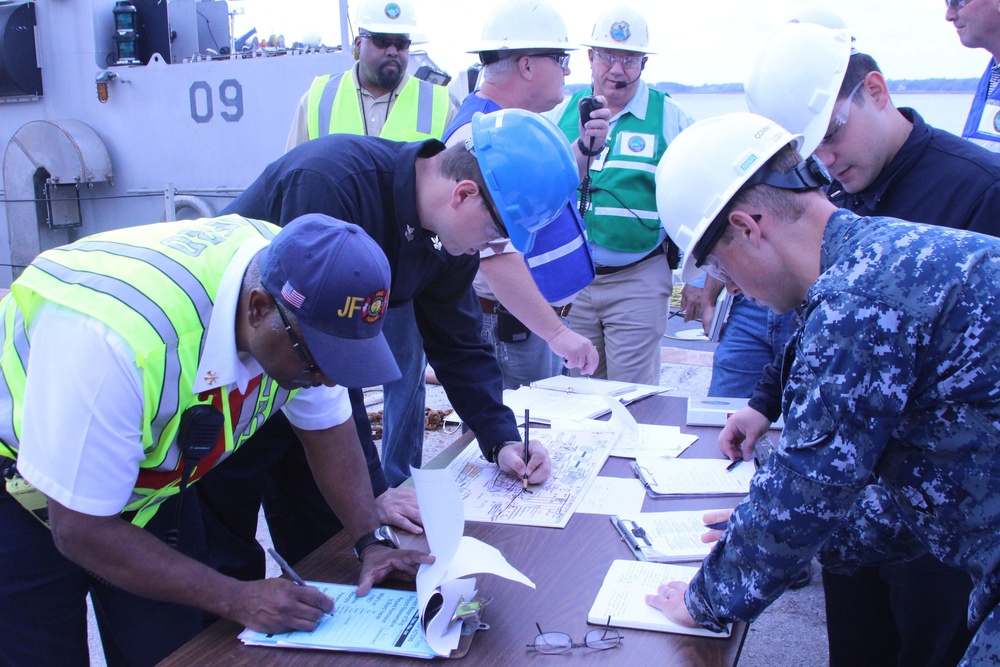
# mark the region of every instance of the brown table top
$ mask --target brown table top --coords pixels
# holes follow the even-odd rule
[[[544,656],[526,647],[536,636],[536,621],[547,631],[564,631],[580,642],[589,628],[586,618],[612,560],[634,558],[605,515],[575,514],[564,529],[467,522],[465,533],[498,548],[511,563],[537,584],[534,590],[492,575],[477,575],[477,587],[482,598],[493,597],[482,617],[492,627],[475,635],[466,660],[478,665],[563,664],[569,659],[584,661],[589,665],[633,665],[648,661],[663,665],[734,666],[747,631],[744,623],[734,624],[731,638],[721,639],[624,629],[622,645],[610,650],[573,649],[570,655]],[[377,655],[245,646],[236,637],[243,628],[223,619],[178,650],[160,665],[195,667],[201,665],[276,665],[294,667],[335,663],[339,665],[428,664],[423,660]],[[295,567],[306,580],[355,583],[361,571],[346,534],[341,532]],[[628,408],[640,423],[684,425],[687,399],[657,396],[638,401]],[[643,511],[733,507],[739,498],[649,499],[644,500]],[[716,444],[717,428],[683,427],[684,431],[698,435],[700,439],[684,453],[685,457],[722,457]],[[445,467],[471,440],[472,434],[465,434],[426,465],[430,468]],[[600,473],[605,476],[631,477],[627,459],[610,458]]]

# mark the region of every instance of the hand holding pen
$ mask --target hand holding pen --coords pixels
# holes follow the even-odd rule
[[[312,601],[300,600],[321,612],[318,618],[322,618],[323,613],[333,616],[334,610],[333,599],[323,594],[319,589],[309,586],[281,556],[272,547],[267,550],[280,568],[283,573],[288,575],[297,586],[311,589],[322,596],[323,600],[318,600],[321,604],[312,604]],[[322,603],[329,601],[329,608],[328,611]]]
[[[704,524],[708,531],[701,535],[701,541],[705,543],[710,543],[718,541],[721,537],[728,524],[729,519],[733,513],[733,509],[722,509],[718,510],[712,510],[705,513],[702,518]]]

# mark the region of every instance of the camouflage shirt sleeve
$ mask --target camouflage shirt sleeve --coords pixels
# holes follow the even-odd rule
[[[859,493],[864,489],[902,411],[915,378],[915,351],[926,337],[922,324],[894,306],[857,292],[836,290],[826,294],[812,292],[804,326],[795,334],[795,361],[785,370],[784,403],[789,406],[779,448],[754,478],[748,499],[737,508],[726,533],[692,581],[686,599],[689,610],[701,625],[718,630],[727,619],[751,620],[776,599],[832,535],[851,510]],[[846,524],[840,530],[852,531]]]

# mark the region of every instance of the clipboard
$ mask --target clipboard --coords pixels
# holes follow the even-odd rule
[[[662,493],[655,490],[656,483],[647,469],[633,461],[628,464],[634,475],[643,485],[648,496],[653,499],[666,498],[687,498],[702,497],[706,495],[725,496],[741,496],[746,494],[740,493],[710,493],[706,494],[694,493]],[[775,450],[775,446],[769,436],[765,433],[756,442],[753,462],[755,470],[764,465]]]
[[[629,548],[637,559],[642,561],[663,563],[672,562],[672,559],[657,551],[653,548],[643,528],[632,520],[624,520],[616,515],[611,515],[609,519],[622,540]]]

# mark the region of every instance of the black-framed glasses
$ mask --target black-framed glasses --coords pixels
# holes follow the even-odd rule
[[[574,648],[586,647],[597,650],[609,649],[619,645],[623,638],[617,629],[610,627],[610,616],[607,625],[601,628],[588,631],[582,643],[574,642],[569,634],[561,632],[545,632],[541,630],[540,625],[535,623],[539,633],[532,644],[526,646],[544,654],[557,654],[566,652]]]
[[[308,375],[322,374],[322,371],[315,362],[306,352],[303,344],[293,330],[290,322],[284,311],[284,309],[277,298],[271,295],[274,300],[276,308],[291,342],[292,346],[296,351],[304,367],[302,373]]]
[[[570,54],[566,53],[542,53],[540,54],[532,54],[525,57],[531,58],[551,58],[557,62],[563,70],[568,70],[569,66]]]
[[[616,62],[621,64],[624,70],[639,66],[645,57],[644,55],[628,56],[619,56],[595,50],[594,53],[602,63],[609,68],[613,67]]]
[[[380,49],[386,49],[390,46],[394,46],[399,51],[407,50],[411,46],[412,40],[406,37],[390,37],[384,34],[370,33],[365,33],[360,35],[361,38],[370,40],[374,46]]]

